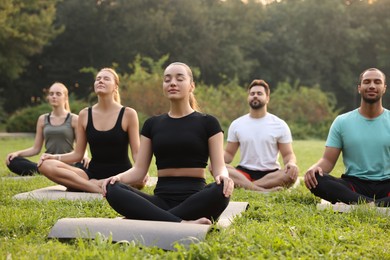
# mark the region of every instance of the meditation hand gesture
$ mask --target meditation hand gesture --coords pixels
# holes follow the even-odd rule
[[[103,181],[102,187],[101,187],[103,192],[103,196],[106,196],[107,190],[107,185],[110,184],[114,184],[116,182],[120,182],[120,178],[117,174],[116,176],[113,176],[108,178]]]
[[[232,195],[234,188],[234,184],[233,180],[229,177],[221,174],[215,177],[215,180],[218,185],[219,185],[222,181],[224,186],[223,189],[223,194],[226,196],[224,197],[229,197]]]
[[[19,156],[17,152],[13,152],[15,153],[11,153],[7,155],[6,160],[6,164],[8,165],[10,164],[10,160],[11,162],[14,158]]]
[[[60,160],[60,155],[54,155],[45,153],[43,154],[42,154],[37,164],[37,167],[40,167],[43,162],[44,161],[49,159],[53,159]]]
[[[82,161],[84,167],[87,168],[88,168],[90,162],[90,158],[88,156],[84,156],[84,157]]]
[[[289,163],[286,164],[284,169],[285,173],[289,175],[290,179],[294,180],[294,181],[296,180],[298,176],[299,170],[298,166],[294,163],[289,162]]]

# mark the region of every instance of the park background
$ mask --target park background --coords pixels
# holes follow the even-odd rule
[[[203,111],[217,116],[226,132],[231,121],[248,111],[245,88],[255,78],[262,78],[271,84],[271,99],[269,111],[283,118],[291,126],[301,177],[309,166],[321,156],[329,125],[337,115],[357,107],[360,101],[356,89],[360,72],[369,67],[377,67],[387,74],[390,69],[389,58],[390,0],[285,0],[274,1],[204,0],[28,0],[2,0],[0,6],[0,130],[12,132],[34,132],[38,115],[50,110],[45,101],[45,92],[53,82],[62,81],[70,90],[72,111],[76,113],[82,108],[94,103],[93,84],[95,74],[101,67],[114,67],[120,74],[122,103],[137,110],[141,124],[149,116],[167,111],[167,103],[162,94],[161,86],[163,68],[172,61],[183,61],[193,68],[197,85],[195,93]],[[204,241],[189,248],[178,246],[176,252],[168,252],[155,248],[146,248],[133,243],[111,243],[110,238],[96,236],[95,240],[76,240],[65,243],[47,239],[47,234],[58,219],[66,217],[118,217],[105,201],[82,202],[58,201],[15,201],[12,195],[55,184],[42,176],[25,179],[9,178],[11,174],[3,163],[0,170],[0,259],[265,259],[390,259],[389,217],[363,207],[348,214],[338,214],[329,210],[317,212],[316,205],[319,201],[301,184],[296,188],[266,195],[240,189],[235,190],[232,201],[249,201],[250,208],[228,228],[211,232]],[[32,145],[33,138],[0,138],[0,158],[5,158],[6,154]],[[339,160],[333,174],[339,176],[344,170]],[[388,104],[390,96],[384,95],[384,106]],[[153,165],[150,172],[154,176],[156,171]]]
[[[58,81],[62,82],[70,89],[73,112],[78,113],[81,107],[94,103],[93,84],[96,71],[103,67],[114,67],[121,76],[122,104],[135,108],[139,114],[141,126],[146,117],[166,111],[166,102],[161,93],[162,72],[166,65],[174,61],[185,62],[193,68],[197,85],[196,95],[203,111],[217,116],[226,132],[230,122],[247,111],[245,87],[255,78],[262,78],[270,84],[272,93],[269,111],[284,119],[291,127],[294,139],[325,138],[330,124],[337,114],[356,108],[360,101],[356,90],[359,74],[366,68],[377,67],[386,74],[390,69],[389,56],[390,40],[390,0],[280,0],[276,1],[204,0],[193,1],[185,0],[58,0],[44,1],[2,0],[0,15],[0,119],[3,131],[16,132],[35,132],[36,117],[49,107],[39,108],[45,103],[45,92],[52,83]],[[384,101],[386,106],[390,97],[385,94]]]

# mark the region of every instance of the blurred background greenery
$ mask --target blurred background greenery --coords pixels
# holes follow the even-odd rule
[[[68,86],[75,104],[73,111],[77,113],[78,103],[89,105],[93,100],[92,90],[94,71],[104,67],[114,67],[121,74],[123,103],[138,110],[141,123],[148,116],[166,111],[166,104],[161,93],[161,76],[163,68],[172,61],[183,61],[193,68],[198,88],[196,94],[204,112],[212,113],[218,117],[225,129],[233,119],[247,111],[245,93],[246,86],[255,78],[262,78],[271,84],[272,95],[269,110],[288,122],[296,139],[325,138],[330,123],[337,114],[356,108],[359,103],[356,87],[359,74],[368,67],[377,67],[387,74],[390,69],[389,56],[390,0],[280,0],[276,1],[204,0],[195,1],[185,0],[66,0],[41,1],[3,0],[0,9],[0,106],[1,130],[20,131],[16,123],[7,123],[24,109],[41,105],[44,101],[45,91],[53,82],[59,81]],[[37,116],[31,111],[31,120],[35,122]],[[384,104],[388,105],[389,97],[385,96]]]

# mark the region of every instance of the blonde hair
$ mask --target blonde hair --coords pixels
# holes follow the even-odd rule
[[[179,65],[184,67],[187,72],[188,76],[190,77],[191,83],[195,84],[194,83],[193,74],[191,69],[187,64],[180,62],[173,62],[166,67],[168,67],[172,65]],[[189,101],[191,108],[197,111],[200,111],[200,108],[198,103],[192,91],[190,94]]]
[[[121,104],[121,101],[119,91],[119,77],[115,70],[111,68],[103,68],[97,73],[104,71],[106,71],[112,74],[114,77],[115,84],[117,85],[117,89],[114,92],[114,99],[117,103]]]
[[[60,82],[55,82],[50,86],[49,91],[50,93],[50,88],[55,85],[59,85],[62,89],[63,95],[64,93],[65,100],[64,105],[64,109],[69,112],[71,112],[69,102],[69,96],[67,87],[62,83]]]

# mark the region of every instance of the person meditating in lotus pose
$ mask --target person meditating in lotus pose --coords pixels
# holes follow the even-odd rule
[[[40,172],[53,181],[66,187],[71,190],[77,190],[98,193],[103,193],[102,187],[103,179],[124,171],[132,167],[128,154],[128,149],[130,144],[131,153],[134,161],[136,161],[140,142],[139,137],[139,126],[137,112],[133,109],[128,107],[124,107],[120,104],[119,87],[119,77],[113,69],[105,68],[98,72],[94,85],[94,90],[98,97],[98,102],[91,107],[83,109],[79,114],[79,121],[77,129],[77,142],[76,149],[72,152],[65,154],[43,154],[39,168]],[[83,170],[73,167],[67,164],[72,162],[79,161],[82,157],[86,149],[88,142],[92,157],[88,169]],[[144,186],[148,176],[135,185],[140,188]]]
[[[78,115],[71,113],[68,98],[68,90],[64,84],[56,82],[49,89],[47,99],[52,108],[51,112],[40,115],[37,121],[35,139],[33,146],[29,148],[8,154],[6,158],[6,164],[10,171],[22,176],[31,175],[35,173],[39,173],[37,163],[31,161],[25,158],[36,155],[40,153],[44,142],[47,154],[62,154],[70,152],[74,150],[74,144],[77,139],[77,133]],[[74,166],[85,169],[88,165],[90,160],[87,153],[85,153],[83,158],[81,158],[80,162],[75,163]]]
[[[191,70],[185,63],[172,63],[164,71],[163,92],[170,102],[170,109],[167,113],[149,118],[144,124],[141,133],[141,143],[138,156],[133,168],[107,179],[103,186],[106,198],[112,208],[129,219],[181,222],[189,221],[202,224],[210,224],[217,219],[228,205],[234,186],[233,182],[229,177],[223,158],[223,132],[217,119],[210,115],[198,112],[196,101],[193,94],[195,87]],[[146,194],[129,186],[144,179],[150,165],[153,153],[155,155],[157,168],[158,181],[153,195]],[[211,163],[215,182],[207,185],[205,178],[205,170],[209,156]]]
[[[324,153],[321,159],[308,169],[304,177],[306,187],[315,195],[332,203],[342,202],[347,204],[368,203],[386,207],[390,207],[390,111],[382,106],[382,98],[386,91],[386,78],[384,73],[376,68],[370,68],[361,73],[357,90],[361,97],[360,107],[352,111],[338,116],[332,124],[328,136]],[[346,172],[339,178],[329,175],[342,152]]]

